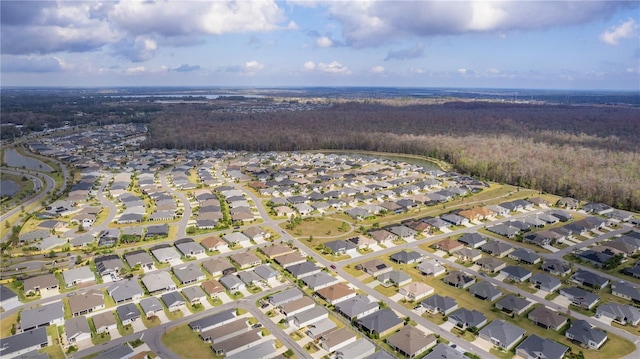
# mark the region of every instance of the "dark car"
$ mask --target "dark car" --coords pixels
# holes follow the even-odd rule
[[[330,267],[331,268],[335,270],[338,268],[333,264],[331,264]]]
[[[252,329],[261,328],[263,325],[260,323],[258,323],[251,326]]]

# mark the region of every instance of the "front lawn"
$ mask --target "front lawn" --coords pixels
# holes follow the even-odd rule
[[[162,336],[162,343],[181,358],[186,359],[206,359],[204,358],[215,359],[221,358],[224,356],[216,356],[211,349],[209,344],[202,341],[197,333],[193,332],[187,325],[182,325],[169,330]]]

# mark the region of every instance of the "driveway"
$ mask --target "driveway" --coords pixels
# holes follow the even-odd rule
[[[452,323],[448,321],[444,322],[446,323],[440,324],[440,327],[447,331],[451,331],[454,327],[455,325]]]
[[[138,320],[136,320],[131,323],[133,330],[133,332],[137,332],[142,331],[147,329],[142,320],[140,319]]]
[[[488,352],[494,347],[494,345],[488,341],[479,337],[471,343],[483,349]]]

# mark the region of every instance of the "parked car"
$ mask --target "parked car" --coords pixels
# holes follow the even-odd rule
[[[261,328],[263,325],[260,323],[258,323],[251,326],[252,329]]]

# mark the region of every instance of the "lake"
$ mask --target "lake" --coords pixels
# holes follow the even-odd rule
[[[17,193],[19,189],[19,185],[15,182],[10,180],[1,180],[0,183],[0,196],[4,197],[5,196],[12,196],[16,193]]]
[[[34,158],[26,157],[19,153],[16,149],[12,148],[7,148],[4,152],[4,162],[10,167],[22,168],[44,172],[52,172],[53,170],[50,166]]]

